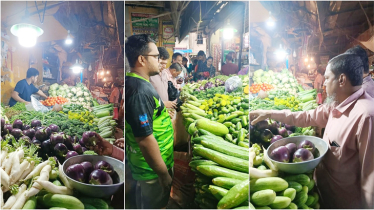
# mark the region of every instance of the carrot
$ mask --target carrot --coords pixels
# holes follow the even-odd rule
[[[38,181],[37,179],[36,183],[40,184],[44,189],[51,193],[56,194],[72,195],[73,193],[73,191],[65,186],[59,186],[55,185],[52,183],[48,181]]]
[[[47,166],[44,166],[40,173],[40,175],[37,181],[45,181],[49,180],[49,174],[51,170],[51,166],[49,165],[45,165]],[[35,182],[29,190],[28,195],[28,197],[31,197],[37,194],[42,188],[42,186],[36,182]]]
[[[45,161],[36,166],[30,174],[28,174],[28,176],[23,180],[27,180],[36,176],[39,175],[39,174],[44,167],[50,163],[50,161],[48,160]]]
[[[1,168],[0,167],[1,179],[1,183],[4,187],[5,189],[9,189],[9,177],[7,173]]]
[[[20,180],[24,180],[25,177],[29,174],[30,174],[30,173],[34,168],[35,162],[33,161],[31,161],[28,167],[25,169],[20,178]]]
[[[26,191],[26,187],[28,187],[24,184],[22,184],[19,188],[18,193],[15,195],[10,196],[6,202],[2,209],[10,209],[12,207],[23,192]]]

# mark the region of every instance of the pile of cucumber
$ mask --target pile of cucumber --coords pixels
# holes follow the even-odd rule
[[[201,209],[230,209],[234,208],[241,209],[249,209],[249,152],[248,148],[238,146],[227,141],[219,136],[225,136],[227,133],[225,125],[226,130],[219,130],[214,134],[203,129],[197,129],[192,139],[193,147],[193,159],[190,163],[190,167],[196,174],[196,178],[194,186],[196,191],[195,202]],[[195,123],[199,127],[200,120]],[[203,121],[203,125],[208,125],[207,122]],[[212,128],[217,125],[211,124]]]
[[[298,175],[287,175],[282,178],[278,177],[271,177],[255,179],[250,179],[250,204],[251,208],[256,209],[320,209],[319,200],[319,196],[317,192],[313,191],[315,183],[312,178],[312,174],[307,175],[305,174],[300,174]]]
[[[99,135],[104,138],[108,141],[112,143],[112,145],[115,140],[114,135],[115,132],[116,122],[113,118],[113,104],[106,104],[102,105],[94,106],[92,112],[94,113],[95,117],[93,121],[98,127],[99,131]]]

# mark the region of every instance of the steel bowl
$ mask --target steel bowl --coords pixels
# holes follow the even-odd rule
[[[272,162],[278,169],[279,170],[287,173],[296,174],[300,174],[308,172],[316,168],[326,153],[328,149],[328,146],[326,142],[322,139],[317,137],[311,136],[297,136],[295,137],[290,137],[279,140],[273,143],[268,147],[267,152],[265,155],[267,155]],[[312,160],[296,163],[285,163],[273,160],[270,156],[271,152],[276,148],[280,146],[284,146],[289,143],[295,143],[297,147],[303,140],[307,140],[313,143],[317,149],[315,158]]]
[[[74,156],[66,160],[63,164],[63,172],[67,179],[69,183],[73,188],[86,195],[92,197],[103,198],[107,198],[111,196],[117,192],[121,188],[123,188],[124,182],[124,163],[116,159],[107,156],[89,155],[77,155],[79,156]],[[114,184],[110,185],[93,185],[80,182],[76,181],[77,180],[72,179],[66,175],[66,169],[70,166],[74,164],[78,164],[85,161],[91,162],[94,166],[98,161],[105,161],[112,165],[115,172],[116,172],[112,177]]]

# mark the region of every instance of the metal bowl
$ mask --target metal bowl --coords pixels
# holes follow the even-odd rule
[[[290,137],[279,140],[273,143],[268,147],[267,152],[265,155],[267,155],[272,162],[278,169],[279,170],[288,173],[294,174],[298,174],[305,173],[314,169],[315,169],[322,159],[326,153],[328,149],[328,146],[326,142],[322,139],[317,137],[311,136],[297,136],[295,137]],[[303,140],[308,140],[313,143],[318,151],[315,153],[317,153],[315,159],[303,162],[295,163],[285,163],[273,160],[270,156],[271,152],[276,148],[280,146],[284,146],[289,143],[294,143],[298,146]]]
[[[103,198],[107,198],[111,196],[117,192],[121,188],[123,188],[124,180],[124,163],[116,159],[107,156],[89,155],[77,155],[79,156],[74,156],[66,160],[63,165],[63,172],[67,178],[68,182],[73,188],[86,195],[92,197]],[[94,166],[98,161],[105,161],[112,165],[116,173],[112,177],[113,183],[117,183],[110,185],[93,185],[79,182],[67,176],[65,172],[68,167],[74,164],[80,163],[85,161],[91,162]]]

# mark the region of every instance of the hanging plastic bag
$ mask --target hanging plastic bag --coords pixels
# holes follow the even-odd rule
[[[242,80],[237,76],[233,76],[235,77],[232,77],[226,80],[225,85],[225,91],[229,93],[230,93],[242,87]]]
[[[31,96],[31,103],[30,103],[26,105],[26,109],[29,111],[39,111],[44,113],[49,111],[50,109],[46,107],[33,96]]]

